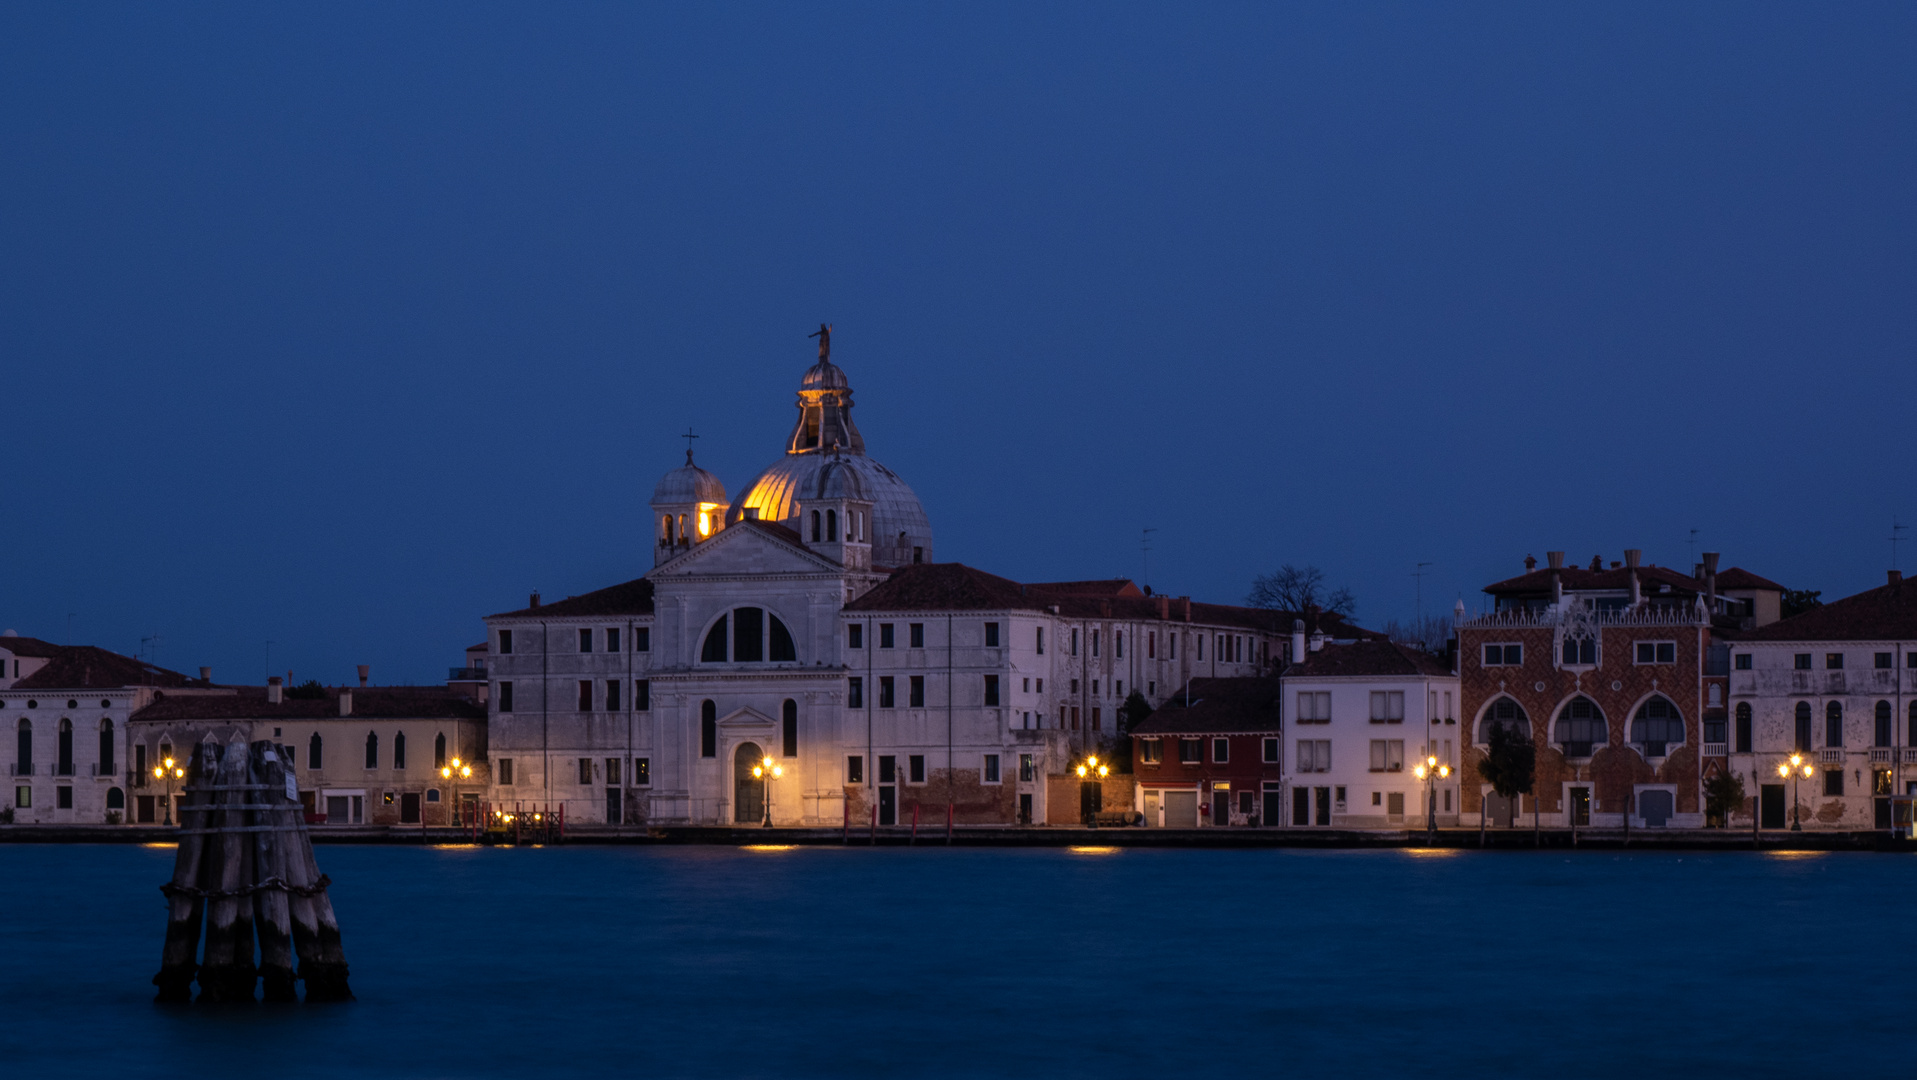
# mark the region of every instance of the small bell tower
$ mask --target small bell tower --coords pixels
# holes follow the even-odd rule
[[[801,535],[808,548],[849,569],[869,570],[872,564],[870,534],[872,503],[858,474],[836,446],[827,451],[831,458],[796,500]]]
[[[717,477],[694,464],[690,440],[697,437],[689,432],[686,464],[665,474],[656,486],[650,504],[653,518],[654,565],[658,566],[710,538],[724,527],[728,503],[724,487]]]

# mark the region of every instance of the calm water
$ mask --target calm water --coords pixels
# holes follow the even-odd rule
[[[165,917],[156,885],[170,874],[172,851],[153,847],[0,846],[0,1073],[13,1076],[106,1075],[424,1076],[813,1075],[857,1076],[1205,1073],[1227,1075],[1669,1075],[1694,1068],[1708,1075],[1908,1075],[1917,1064],[1907,959],[1917,860],[1885,855],[1720,855],[1224,851],[445,849],[323,847],[360,1001],[343,1007],[157,1008],[150,1001]]]

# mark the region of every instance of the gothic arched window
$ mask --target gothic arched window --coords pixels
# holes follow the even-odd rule
[[[1557,740],[1567,758],[1587,758],[1592,756],[1593,748],[1608,744],[1609,738],[1608,726],[1601,710],[1591,699],[1580,696],[1568,703],[1560,713],[1557,724]]]
[[[376,732],[369,732],[366,739],[365,750],[365,769],[377,769],[378,751],[378,737]]]
[[[323,758],[323,745],[321,735],[316,731],[310,738],[308,748],[308,769],[313,770],[318,770],[322,768]]]
[[[404,770],[406,766],[406,740],[403,732],[396,732],[393,740],[392,765],[393,770]]]
[[[1508,697],[1501,697],[1488,708],[1479,726],[1478,743],[1488,745],[1491,729],[1502,728],[1524,740],[1531,739],[1531,729],[1527,714],[1516,701]]]
[[[1658,696],[1650,699],[1639,710],[1632,726],[1632,742],[1638,744],[1646,757],[1666,757],[1670,744],[1682,744],[1685,736],[1682,719],[1676,708],[1668,699]]]

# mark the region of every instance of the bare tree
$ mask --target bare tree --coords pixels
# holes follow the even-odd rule
[[[1381,629],[1390,641],[1418,645],[1431,654],[1443,654],[1453,633],[1452,622],[1450,616],[1427,615],[1404,621],[1395,619],[1387,620]]]
[[[1355,616],[1355,595],[1347,588],[1327,589],[1323,572],[1312,566],[1301,568],[1286,563],[1277,572],[1256,577],[1246,603],[1251,607],[1300,613],[1313,603],[1326,613],[1349,619]]]

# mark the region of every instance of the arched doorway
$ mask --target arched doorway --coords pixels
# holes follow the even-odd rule
[[[765,781],[753,775],[753,769],[765,759],[764,751],[755,743],[748,742],[740,745],[735,752],[735,775],[734,794],[735,822],[753,824],[763,821],[765,812],[763,799]]]

